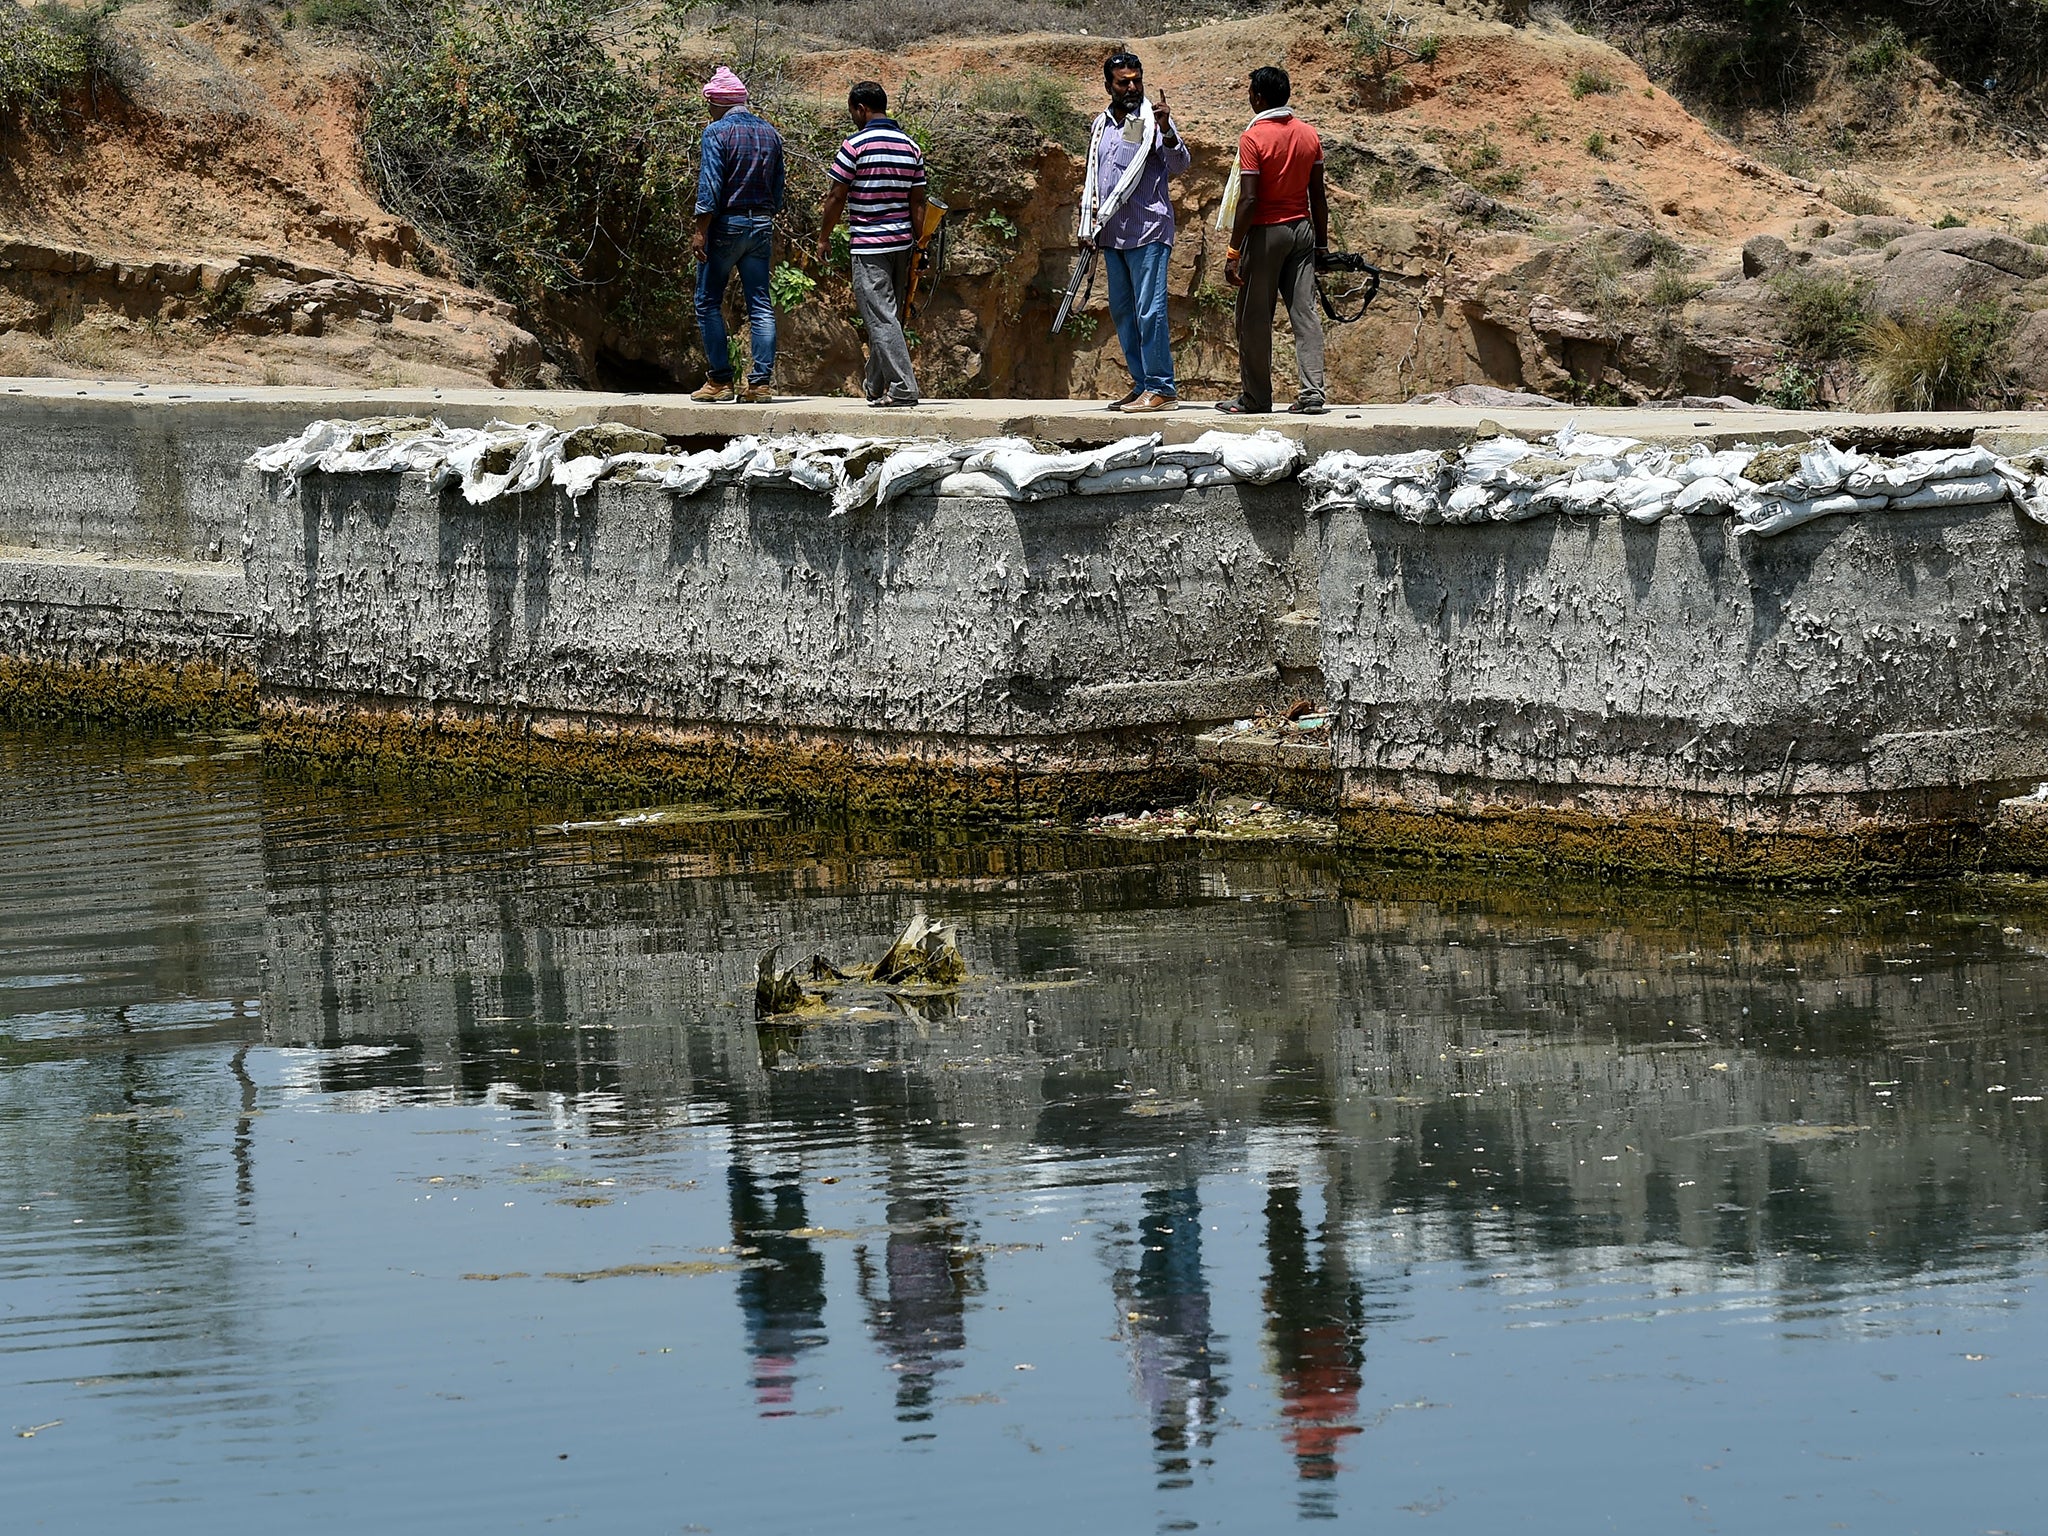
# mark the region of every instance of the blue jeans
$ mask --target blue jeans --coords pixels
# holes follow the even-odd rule
[[[1104,248],[1101,252],[1108,281],[1108,301],[1134,387],[1177,397],[1168,318],[1167,283],[1172,244],[1162,241],[1126,250]]]
[[[776,344],[776,318],[770,290],[772,220],[768,214],[736,214],[715,219],[708,234],[706,259],[698,265],[695,306],[707,358],[709,379],[722,385],[733,378],[729,337],[721,306],[731,273],[737,266],[748,312],[751,353],[749,384],[765,384],[772,374]]]

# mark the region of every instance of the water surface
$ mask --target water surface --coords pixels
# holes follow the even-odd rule
[[[1346,869],[1326,860],[1025,835],[822,830],[779,821],[556,831],[591,808],[437,799],[265,777],[245,743],[0,735],[0,1462],[12,1531],[1271,1531],[1306,1521],[1417,1531],[2044,1531],[2048,1062],[2041,1011],[2048,905],[1968,887],[1815,898],[1543,889]],[[871,960],[916,910],[957,920],[973,977],[952,995],[859,995],[801,1027],[758,1027],[751,1002],[758,953]]]

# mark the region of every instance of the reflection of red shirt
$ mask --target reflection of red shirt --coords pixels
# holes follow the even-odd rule
[[[1240,138],[1239,163],[1243,173],[1259,175],[1252,222],[1255,226],[1291,223],[1309,218],[1308,191],[1313,167],[1322,161],[1322,147],[1318,133],[1296,116],[1253,122]]]

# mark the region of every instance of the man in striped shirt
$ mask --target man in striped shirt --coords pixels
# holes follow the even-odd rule
[[[821,209],[817,253],[821,267],[829,260],[830,235],[844,212],[849,226],[854,299],[868,338],[865,395],[874,406],[915,406],[919,397],[900,317],[914,261],[915,235],[925,218],[926,178],[922,151],[887,114],[887,96],[881,84],[864,80],[849,92],[849,109],[856,131],[841,145],[829,172],[833,184]]]

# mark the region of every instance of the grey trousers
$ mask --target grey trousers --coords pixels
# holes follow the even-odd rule
[[[864,391],[870,400],[885,398],[914,402],[920,397],[898,312],[909,282],[913,252],[903,251],[874,255],[855,253],[852,257],[852,283],[855,302],[868,336]]]
[[[1324,339],[1314,288],[1314,234],[1311,222],[1305,219],[1286,225],[1253,225],[1239,256],[1242,285],[1237,296],[1236,333],[1240,361],[1241,401],[1247,410],[1263,411],[1272,409],[1272,335],[1276,304],[1284,299],[1294,334],[1301,398],[1318,404],[1325,400]]]

